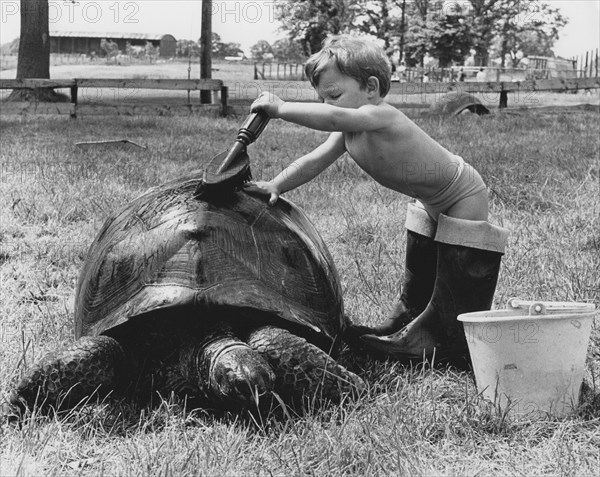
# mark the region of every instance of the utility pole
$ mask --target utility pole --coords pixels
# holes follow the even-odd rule
[[[399,63],[401,66],[403,59],[404,61],[404,53],[405,31],[405,18],[406,0],[402,0],[402,4],[401,25],[400,48]]]
[[[202,9],[200,47],[200,79],[210,79],[212,76],[212,61],[211,57],[212,51],[212,0],[202,0]],[[200,100],[202,104],[212,103],[212,91],[200,91]]]

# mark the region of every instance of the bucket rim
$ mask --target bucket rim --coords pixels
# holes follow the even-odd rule
[[[513,310],[507,309],[502,310],[494,310],[466,313],[458,315],[457,319],[462,322],[469,323],[486,323],[520,321],[559,320],[570,319],[594,319],[598,312],[594,310],[590,311],[577,312],[569,311],[564,312],[562,311],[550,314],[538,314],[534,315],[526,314],[520,314],[518,309]]]

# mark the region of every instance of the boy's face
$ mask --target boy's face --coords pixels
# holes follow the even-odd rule
[[[324,103],[347,108],[357,108],[369,103],[369,96],[367,88],[362,88],[359,82],[355,79],[340,72],[338,68],[334,65],[329,65],[320,73],[318,85],[316,89],[320,100]]]

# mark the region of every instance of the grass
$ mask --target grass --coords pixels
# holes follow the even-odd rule
[[[600,408],[590,405],[574,416],[513,422],[477,394],[471,373],[450,369],[420,369],[353,357],[347,351],[341,360],[367,380],[369,389],[361,399],[298,418],[255,422],[248,416],[222,416],[203,413],[185,414],[172,402],[139,414],[123,405],[100,405],[77,410],[64,419],[40,418],[19,427],[0,427],[0,475],[36,476],[93,475],[316,475],[594,475],[600,467]],[[0,119],[1,190],[0,195],[0,269],[2,284],[0,315],[0,395],[4,395],[26,366],[48,351],[71,341],[74,288],[86,251],[106,217],[146,189],[195,169],[226,147],[240,124],[238,120],[195,118],[138,118],[22,119]],[[462,116],[454,119],[420,118],[418,124],[450,150],[462,155],[481,172],[491,191],[491,222],[510,228],[511,234],[495,298],[495,307],[503,307],[509,297],[600,303],[600,217],[599,124],[596,112],[537,114],[530,111],[517,114],[500,113],[485,117]],[[304,208],[329,246],[342,280],[346,310],[355,321],[374,324],[382,319],[396,296],[404,262],[404,221],[407,199],[374,183],[348,159],[343,158],[311,183],[286,195]],[[325,138],[323,134],[273,120],[250,152],[255,177],[267,178]],[[588,354],[587,381],[600,394],[600,329],[595,325]],[[125,137],[148,148],[130,146],[77,148],[75,142]]]

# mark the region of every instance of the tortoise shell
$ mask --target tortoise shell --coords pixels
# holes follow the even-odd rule
[[[289,201],[280,198],[274,207],[268,205],[267,196],[242,191],[228,192],[219,196],[197,198],[194,193],[203,175],[193,173],[185,177],[149,190],[106,221],[89,250],[78,283],[75,304],[75,337],[99,335],[141,315],[158,310],[184,306],[190,307],[227,306],[267,312],[283,322],[308,328],[331,340],[337,336],[344,326],[342,295],[339,279],[332,259],[321,237],[303,212]]]

